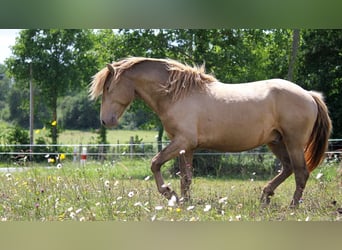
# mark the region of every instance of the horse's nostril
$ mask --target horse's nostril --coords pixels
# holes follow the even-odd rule
[[[101,124],[104,125],[106,125],[106,123],[102,120],[101,119]]]

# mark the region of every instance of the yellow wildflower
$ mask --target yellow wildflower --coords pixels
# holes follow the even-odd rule
[[[64,160],[66,156],[64,156],[66,155],[62,153],[61,155],[60,153],[60,160]]]
[[[54,126],[56,126],[57,125],[57,121],[52,121],[51,125]]]

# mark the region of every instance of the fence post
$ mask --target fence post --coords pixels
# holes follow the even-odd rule
[[[74,146],[73,155],[73,162],[76,162],[77,161],[77,157],[78,151],[76,146]]]
[[[132,135],[130,138],[130,157],[132,160],[133,156],[133,149],[134,145],[133,142],[134,144],[134,139]]]
[[[81,165],[85,166],[87,157],[87,147],[83,147],[82,150],[80,160]]]

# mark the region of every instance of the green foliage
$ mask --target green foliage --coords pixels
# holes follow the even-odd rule
[[[342,137],[342,86],[342,70],[341,66],[342,56],[342,30],[338,29],[334,30],[304,30],[302,33],[303,42],[300,51],[300,59],[301,61],[299,65],[298,82],[307,88],[323,92],[326,98],[327,103],[333,123],[333,137],[338,138]]]
[[[100,126],[99,117],[99,111],[100,107],[94,105],[89,99],[85,91],[80,91],[77,95],[64,97],[60,105],[61,114],[60,119],[63,127],[70,129],[81,129],[96,128]]]
[[[20,155],[20,152],[25,152],[29,150],[29,148],[28,144],[30,143],[29,136],[27,131],[18,126],[13,126],[11,127],[7,127],[7,128],[0,131],[0,141],[1,143],[0,148],[0,152],[16,152]],[[1,161],[8,161],[12,156],[8,154],[4,155],[1,155]],[[21,146],[22,144],[26,145],[28,146]],[[15,146],[17,145],[21,145],[20,146]]]
[[[57,98],[60,97],[73,90],[79,89],[90,77],[96,68],[96,62],[94,53],[91,50],[93,46],[92,33],[90,30],[74,30],[70,29],[66,30],[54,29],[45,30],[33,29],[21,31],[16,43],[12,48],[13,56],[6,61],[9,70],[17,81],[21,79],[26,80],[32,77],[40,91],[40,94],[44,97],[51,114],[51,121],[57,121]],[[55,145],[57,141],[57,126],[52,131],[52,141]],[[78,81],[78,85],[73,83]]]
[[[7,76],[0,83],[0,117],[10,119],[23,126],[27,123],[28,112],[27,95],[29,72],[29,62],[32,66],[32,74],[36,88],[35,102],[49,108],[49,120],[45,115],[47,111],[37,111],[35,119],[40,125],[47,120],[52,121],[58,119],[65,128],[99,128],[98,119],[93,119],[93,108],[99,109],[99,101],[93,104],[85,102],[86,95],[80,96],[75,92],[85,90],[92,76],[107,63],[129,56],[140,56],[166,58],[172,58],[191,65],[204,63],[208,72],[213,74],[222,82],[235,83],[272,78],[286,78],[288,74],[290,58],[292,50],[292,38],[293,30],[283,29],[264,30],[258,29],[171,29],[99,30],[60,30],[56,29],[42,30],[22,30],[13,49],[13,56],[6,61],[6,68],[0,68],[1,72],[8,70],[16,80],[12,87]],[[341,137],[342,126],[341,86],[341,30],[300,30],[300,45],[294,67],[294,81],[305,88],[322,91],[326,97],[334,126],[334,137]],[[121,128],[135,129],[140,128],[149,129],[154,128],[159,130],[161,141],[163,129],[159,118],[141,101],[135,101],[122,120]],[[57,111],[62,113],[61,119],[56,115],[57,97],[64,106]],[[90,114],[88,118],[82,116],[85,109],[89,110]],[[13,103],[19,98],[23,101],[18,103],[19,111]],[[20,94],[17,90],[23,90]]]

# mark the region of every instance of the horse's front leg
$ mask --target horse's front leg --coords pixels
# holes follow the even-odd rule
[[[175,196],[177,201],[178,201],[178,197],[176,193],[172,191],[170,187],[164,184],[164,181],[160,171],[161,167],[163,164],[171,159],[176,157],[179,153],[181,149],[181,147],[183,143],[180,141],[174,140],[176,141],[173,141],[166,147],[155,156],[153,157],[151,167],[156,183],[159,192],[164,195],[167,199],[171,199],[172,196]]]
[[[193,171],[193,166],[192,168],[193,160],[193,151],[189,150],[189,151],[182,150],[179,152],[180,166],[180,171],[181,195],[184,199],[186,201],[190,199],[190,187],[192,179]]]

